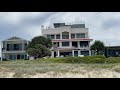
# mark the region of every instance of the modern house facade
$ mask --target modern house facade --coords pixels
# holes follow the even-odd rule
[[[105,55],[107,57],[116,57],[120,56],[120,46],[105,46],[104,56]]]
[[[24,59],[28,59],[28,55],[25,50],[25,47],[28,45],[29,41],[22,39],[18,37],[12,37],[3,41],[2,42],[2,58],[4,59],[11,60]]]
[[[90,42],[94,39],[90,39],[89,35],[89,31],[88,28],[85,27],[85,24],[77,24],[67,25],[64,23],[54,23],[53,25],[54,27],[52,28],[48,27],[50,28],[46,28],[42,27],[42,35],[46,37],[51,39],[52,41],[53,46],[51,50],[52,50],[51,57],[58,57],[73,56],[73,57],[76,56],[83,55],[87,56],[88,54],[90,57],[91,53],[90,48]]]

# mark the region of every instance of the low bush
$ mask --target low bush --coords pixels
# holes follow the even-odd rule
[[[65,63],[105,63],[105,61],[106,57],[104,56],[99,56],[101,55],[97,56],[92,56],[78,57],[66,57],[65,59]]]
[[[92,56],[78,57],[70,57],[58,58],[54,58],[42,59],[43,62],[47,62],[60,63],[89,63],[87,64],[92,63],[105,63],[106,57],[98,55],[96,56]]]
[[[105,62],[108,63],[120,63],[120,57],[109,57],[108,59],[107,57]]]
[[[82,63],[82,58],[78,57],[65,57],[64,60],[65,63]]]
[[[66,58],[50,58],[46,59],[43,59],[44,62],[48,62],[59,63],[64,63],[65,59]]]

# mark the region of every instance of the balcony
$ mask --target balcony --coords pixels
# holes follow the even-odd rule
[[[17,50],[11,50],[7,48],[6,50],[4,49],[2,49],[2,52],[5,53],[18,53],[25,52],[27,51],[19,49]]]

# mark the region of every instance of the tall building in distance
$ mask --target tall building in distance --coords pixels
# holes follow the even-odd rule
[[[51,39],[52,41],[53,46],[51,50],[52,50],[51,57],[57,57],[74,56],[72,57],[82,55],[86,56],[89,55],[90,57],[91,53],[90,48],[90,42],[94,39],[90,39],[89,35],[89,31],[88,28],[85,27],[85,24],[75,24],[67,25],[64,23],[53,23],[54,28],[53,26],[53,28],[47,27],[49,28],[44,28],[42,25],[42,35],[46,37]]]

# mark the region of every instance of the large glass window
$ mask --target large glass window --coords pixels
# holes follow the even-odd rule
[[[21,59],[24,59],[24,55],[21,55]]]
[[[69,42],[62,42],[62,46],[69,46]]]
[[[89,51],[81,51],[81,55],[88,56],[89,56]]]
[[[72,39],[75,38],[75,34],[71,34],[71,37]]]
[[[46,37],[51,39],[51,35],[46,35],[48,36]]]
[[[55,39],[55,35],[51,35],[51,39]]]
[[[47,38],[51,39],[55,39],[55,35],[47,35]]]
[[[80,47],[88,47],[89,44],[88,41],[80,41]]]
[[[74,51],[74,56],[78,56],[78,51]]]
[[[62,35],[62,39],[69,39],[69,32],[63,32]]]
[[[56,39],[60,39],[60,34],[57,34],[56,37]]]
[[[75,37],[80,38],[85,38],[85,33],[80,33],[75,35],[77,36]]]

